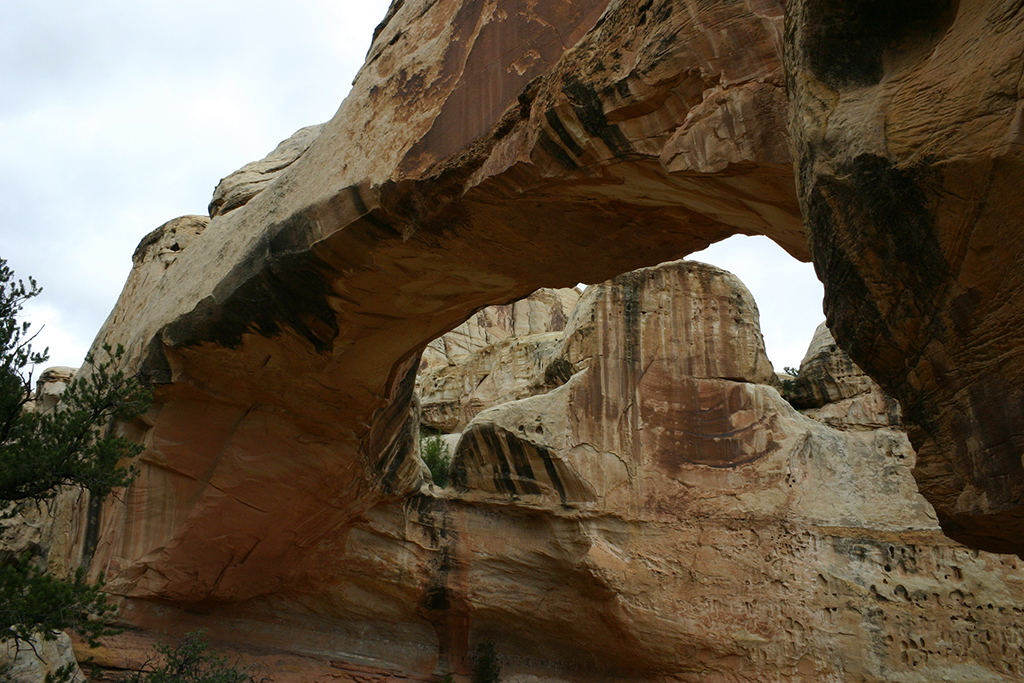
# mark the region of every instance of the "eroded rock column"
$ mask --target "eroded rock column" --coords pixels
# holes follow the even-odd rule
[[[950,536],[977,548],[1024,553],[1024,326],[1020,325],[1024,257],[1024,8],[1017,2],[908,2],[888,5],[857,0],[798,0],[787,5],[787,76],[800,199],[817,273],[825,284],[825,308],[831,330],[853,359],[900,401],[919,460],[914,474]]]

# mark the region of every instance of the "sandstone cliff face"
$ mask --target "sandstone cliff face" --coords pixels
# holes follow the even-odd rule
[[[507,305],[487,307],[453,330],[430,343],[424,351],[417,376],[416,391],[420,401],[420,421],[424,426],[446,433],[458,432],[480,411],[493,405],[539,393],[564,381],[557,368],[551,366],[560,334],[543,334],[561,332],[581,295],[577,289],[541,289],[526,298]]]
[[[825,415],[830,427],[798,414],[770,386],[753,301],[736,279],[712,267],[683,262],[634,272],[587,291],[563,340],[584,338],[588,366],[554,391],[484,410],[467,427],[453,461],[454,493],[445,514],[432,513],[440,551],[455,565],[442,572],[457,616],[446,614],[446,624],[498,640],[510,661],[522,665],[523,653],[547,653],[555,667],[598,668],[652,678],[670,674],[680,680],[1010,680],[1019,675],[1021,587],[1016,559],[972,553],[947,542],[909,476],[914,454],[892,415],[891,400],[873,413],[871,382],[850,363],[844,384],[867,387],[819,406],[845,406]],[[981,614],[1009,637],[986,655],[985,632],[953,627],[966,614]],[[833,368],[849,362],[836,350],[830,356],[820,334],[808,357]],[[975,604],[982,591],[1002,603],[1002,609],[964,610],[962,600]],[[480,505],[504,507],[504,515],[477,520]],[[965,592],[963,571],[969,560],[970,588]]]
[[[947,534],[976,547],[1021,553],[1024,534],[1024,342],[1019,309],[1024,222],[1020,186],[1024,168],[1024,9],[1019,2],[910,2],[891,7],[860,1],[801,0],[788,3],[787,78],[792,104],[790,125],[799,173],[799,192],[817,272],[825,283],[825,307],[831,329],[852,358],[901,401],[918,457],[915,475],[924,494],[934,504]]]
[[[127,601],[124,614],[137,625],[156,629],[210,627],[215,637],[282,653],[259,657],[284,681],[314,681],[327,672],[364,681],[468,671],[468,655],[479,642],[493,641],[502,659],[505,680],[590,681],[1012,681],[1021,675],[1024,587],[1017,558],[973,552],[946,540],[910,475],[914,454],[889,408],[872,412],[874,388],[838,396],[801,415],[767,384],[772,374],[758,329],[756,305],[737,279],[714,267],[684,261],[636,271],[587,289],[564,331],[503,340],[495,346],[540,339],[575,371],[554,389],[485,409],[469,423],[455,451],[452,488],[441,490],[425,484],[402,499],[372,506],[307,550],[314,561],[294,566],[289,583],[244,605],[203,604],[184,611],[138,599]],[[844,368],[844,386],[864,385],[864,378],[820,333],[801,372],[812,376],[812,364]]]
[[[725,278],[695,270],[640,272],[694,300],[679,306],[630,278],[594,294],[555,350],[576,375],[548,393],[477,414],[457,452],[458,493],[423,488],[412,399],[421,348],[484,306],[681,256],[732,233],[767,234],[797,257],[808,258],[789,155],[780,49],[789,40],[800,188],[833,330],[855,360],[901,399],[922,454],[917,471],[948,529],[973,542],[1008,548],[1017,493],[1016,327],[1013,323],[1016,149],[1009,116],[1019,7],[923,6],[903,33],[901,9],[867,44],[835,27],[873,28],[852,2],[833,5],[859,22],[823,21],[811,1],[787,3],[791,31],[784,37],[781,1],[572,0],[544,3],[408,0],[394,4],[345,103],[309,144],[286,145],[287,167],[250,169],[223,185],[209,220],[186,216],[143,241],[125,292],[96,342],[125,343],[136,370],[156,384],[154,409],[134,429],[147,447],[138,481],[102,515],[92,569],[107,571],[131,622],[152,627],[207,622],[241,642],[254,622],[265,640],[329,661],[339,653],[417,671],[464,669],[467,646],[491,637],[519,671],[583,678],[597,671],[692,680],[1011,678],[1020,674],[1016,560],[969,553],[942,539],[904,472],[911,451],[872,389],[817,423],[780,400],[753,332],[744,297]],[[805,28],[828,25],[815,44],[852,46],[836,54],[841,68],[803,63]],[[913,107],[969,102],[981,113],[940,130]],[[983,36],[990,72],[958,81],[947,77],[950,55],[973,54]],[[959,444],[954,468],[942,465],[948,444]],[[929,232],[939,215],[953,227]]]

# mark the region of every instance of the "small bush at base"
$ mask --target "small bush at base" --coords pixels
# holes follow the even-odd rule
[[[128,683],[267,683],[270,679],[265,678],[257,679],[250,672],[250,667],[240,667],[237,662],[233,665],[224,658],[210,652],[202,631],[187,634],[183,642],[176,647],[158,645],[157,650],[163,660],[161,664],[155,666],[152,661],[146,663],[141,671],[135,672],[124,680]]]
[[[500,662],[496,654],[493,641],[487,641],[477,645],[472,661],[472,683],[499,683],[501,670]]]

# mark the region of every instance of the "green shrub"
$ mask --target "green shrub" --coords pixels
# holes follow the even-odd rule
[[[486,641],[477,645],[472,661],[472,683],[499,683],[501,670],[500,661],[496,654],[493,641]]]
[[[421,436],[420,442],[421,456],[430,471],[433,483],[442,488],[448,487],[450,479],[450,472],[451,458],[447,444],[438,433],[434,435]]]
[[[237,662],[232,665],[224,658],[210,652],[209,646],[204,637],[204,631],[188,633],[180,645],[173,647],[161,644],[156,647],[162,661],[158,666],[152,660],[144,665],[141,671],[135,672],[125,679],[126,683],[266,683],[268,678],[256,679],[250,672],[250,667],[240,667]]]
[[[800,369],[788,366],[783,367],[783,373],[790,376],[791,379],[781,379],[782,389],[781,394],[787,401],[790,399],[796,383],[796,380],[799,376],[799,370]]]
[[[99,502],[132,481],[136,468],[131,462],[144,448],[109,429],[114,418],[127,423],[148,410],[152,394],[119,368],[125,359],[124,348],[104,346],[101,357],[85,356],[91,372],[82,374],[67,385],[60,398],[60,409],[30,410],[34,368],[48,360],[48,353],[33,351],[30,323],[20,321],[24,305],[42,292],[31,277],[25,285],[0,257],[0,519],[10,519],[24,509],[51,500],[66,486],[89,490],[92,502]],[[96,583],[88,580],[83,568],[63,579],[47,573],[45,559],[35,549],[21,554],[0,553],[0,635],[18,647],[29,647],[36,636],[52,642],[62,630],[72,628],[91,644],[115,631],[106,625],[115,610],[102,591],[102,575]]]

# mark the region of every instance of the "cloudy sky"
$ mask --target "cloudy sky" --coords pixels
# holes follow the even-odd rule
[[[265,154],[298,128],[330,119],[345,96],[369,46],[373,29],[386,13],[388,0],[304,0],[288,3],[253,0],[0,0],[0,147],[6,156],[0,168],[0,254],[20,277],[34,276],[45,291],[28,310],[35,329],[44,326],[36,345],[50,347],[51,365],[77,365],[115,302],[130,268],[133,249],[144,235],[167,220],[185,214],[204,213],[218,179]],[[809,265],[797,263],[764,238],[732,238],[697,257],[739,274],[757,298],[770,357],[778,368],[799,363],[821,314],[821,289]]]

